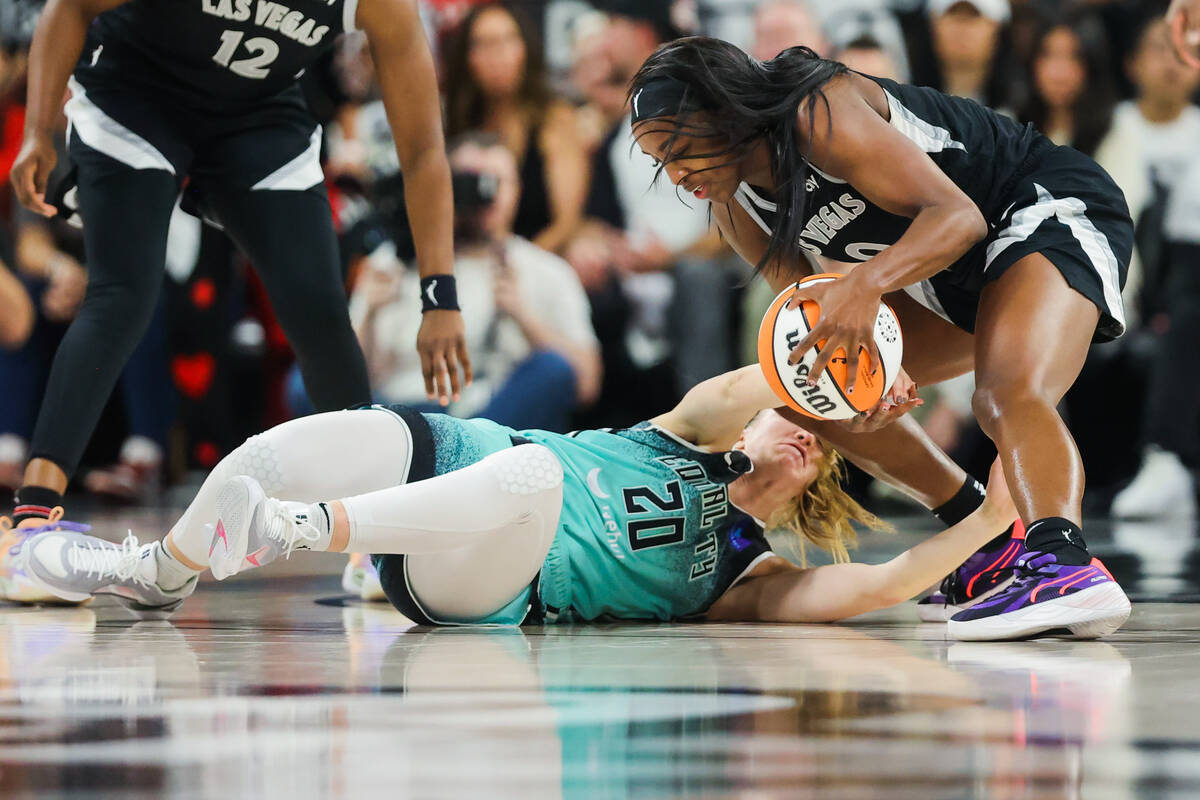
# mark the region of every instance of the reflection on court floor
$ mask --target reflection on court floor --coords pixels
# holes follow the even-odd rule
[[[515,629],[421,629],[388,607],[347,600],[339,594],[335,561],[308,561],[324,574],[259,574],[227,584],[206,584],[171,621],[136,621],[118,607],[28,608],[0,605],[0,798],[484,797],[569,798],[680,797],[1089,797],[1192,796],[1200,789],[1195,668],[1200,635],[1200,605],[1142,601],[1124,630],[1102,642],[951,643],[940,625],[919,625],[911,605],[837,626],[709,625],[626,625]],[[1125,569],[1131,590],[1177,600],[1196,590],[1152,547],[1156,531],[1118,532],[1095,549]],[[1181,536],[1174,563],[1189,562]]]

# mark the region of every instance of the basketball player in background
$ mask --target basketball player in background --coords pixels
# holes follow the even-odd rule
[[[1173,0],[1165,16],[1171,28],[1172,40],[1178,57],[1185,63],[1195,67],[1200,67],[1200,0]]]
[[[977,384],[972,403],[981,428],[995,442],[1026,531],[1023,554],[1006,564],[1012,553],[978,556],[955,573],[961,590],[969,595],[978,575],[1005,564],[1016,570],[1010,586],[952,617],[958,627],[992,630],[1021,626],[1059,586],[1090,581],[1096,567],[1081,530],[1084,475],[1078,449],[1055,407],[1078,375],[1092,342],[1112,340],[1125,331],[1121,293],[1133,244],[1133,227],[1121,190],[1093,160],[968,100],[857,73],[799,46],[761,63],[720,40],[694,37],[667,44],[649,58],[632,82],[633,125],[640,147],[661,163],[672,182],[712,205],[712,215],[728,241],[779,290],[813,269],[814,255],[845,263],[845,279],[802,287],[789,301],[817,300],[821,319],[793,351],[792,360],[821,344],[807,380],[814,383],[836,352],[845,354],[849,393],[863,352],[879,365],[873,336],[878,309],[884,294],[899,314],[905,337],[904,368],[921,384],[935,383],[974,370]],[[876,433],[850,434],[832,422],[815,422],[809,428],[879,478],[923,486],[932,506],[952,496],[961,479],[917,428],[906,442],[885,441]]]
[[[89,279],[85,300],[56,355],[32,441],[31,460],[15,502],[15,529],[3,537],[8,546],[40,529],[77,525],[62,522],[62,496],[125,362],[148,324],[163,273],[168,220],[186,177],[205,215],[220,223],[256,265],[283,328],[295,350],[310,397],[319,411],[370,402],[367,372],[349,320],[329,206],[319,162],[321,130],[308,113],[297,78],[331,46],[340,32],[362,28],[370,43],[403,171],[422,282],[423,321],[417,341],[428,395],[446,405],[471,378],[452,276],[452,202],[433,61],[418,18],[417,0],[331,0],[296,8],[265,0],[197,0],[170,4],[149,0],[49,0],[38,23],[30,50],[28,104],[24,141],[11,175],[20,203],[48,217],[60,211],[47,200],[47,181],[56,159],[51,133],[69,83],[70,155],[76,169],[78,208],[84,222]],[[0,582],[5,578],[7,546],[0,548]],[[163,551],[160,559],[184,558],[181,553]]]

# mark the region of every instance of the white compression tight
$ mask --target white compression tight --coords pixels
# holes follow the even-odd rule
[[[402,418],[381,408],[318,414],[289,421],[247,440],[218,464],[171,532],[173,544],[186,558],[198,564],[207,564],[217,496],[222,485],[232,477],[245,474],[257,480],[270,497],[312,503],[342,498],[351,522],[350,551],[413,554],[408,561],[409,579],[423,606],[431,613],[451,619],[479,618],[504,606],[528,585],[542,564],[554,536],[561,507],[562,468],[549,450],[533,443],[498,452],[463,470],[406,485],[412,453],[412,438]]]
[[[438,477],[342,499],[350,524],[349,550],[382,554],[407,554],[407,582],[425,610],[435,619],[466,621],[481,619],[507,605],[531,582],[540,569],[554,539],[561,510],[563,473],[560,463],[549,449],[539,444],[526,444],[497,452],[468,467]]]

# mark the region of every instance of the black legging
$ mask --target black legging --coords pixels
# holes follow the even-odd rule
[[[78,165],[78,199],[83,219],[89,281],[86,296],[55,357],[31,445],[31,456],[51,461],[72,476],[124,365],[149,324],[164,270],[168,225],[179,188],[178,177],[159,169],[135,170],[90,148],[73,151]],[[262,279],[275,312],[296,353],[309,395],[318,411],[329,411],[370,402],[369,383],[364,358],[349,321],[329,203],[322,184],[304,191],[234,191],[209,193],[205,198],[232,237],[253,262]]]

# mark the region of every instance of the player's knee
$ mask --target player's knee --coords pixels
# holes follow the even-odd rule
[[[492,468],[502,490],[513,495],[561,494],[563,479],[563,469],[558,459],[550,449],[540,444],[525,444],[488,456],[492,460]]]
[[[979,382],[972,396],[972,409],[977,420],[983,430],[990,434],[1006,419],[1013,419],[1032,408],[1040,406],[1054,407],[1054,401],[1030,381],[1018,378],[1002,382]]]
[[[217,469],[227,474],[227,477],[246,475],[258,481],[268,495],[275,495],[281,493],[285,487],[284,476],[284,463],[280,455],[276,440],[278,436],[277,432],[281,425],[267,431],[250,437],[222,460]]]

